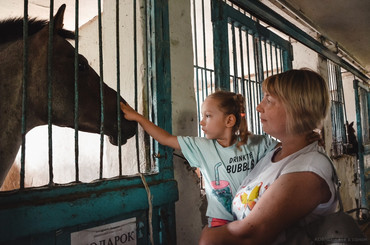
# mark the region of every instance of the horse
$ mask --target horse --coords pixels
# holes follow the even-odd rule
[[[14,161],[22,142],[22,92],[23,76],[27,76],[26,121],[25,133],[38,126],[48,124],[48,65],[49,27],[51,23],[45,20],[40,20],[29,18],[28,25],[28,73],[23,75],[23,18],[14,18],[0,22],[0,143],[0,187]],[[52,100],[52,124],[57,126],[75,128],[74,110],[75,104],[75,50],[68,40],[75,38],[74,32],[63,29],[63,21],[66,5],[62,4],[53,18],[53,35],[52,40],[53,50],[51,55],[52,65]],[[85,57],[78,54],[78,90],[79,94],[78,109],[79,113],[78,124],[78,130],[93,133],[101,133],[101,111],[100,78],[90,65]],[[103,133],[109,137],[109,141],[114,145],[118,145],[118,115],[121,119],[120,132],[120,144],[124,144],[137,132],[137,123],[125,119],[117,104],[117,93],[103,82],[104,114]],[[120,102],[127,102],[120,96]]]
[[[355,131],[353,126],[354,122],[353,121],[349,124],[348,125],[348,121],[346,121],[346,125],[348,140],[347,139],[348,145],[348,146],[346,150],[346,153],[350,155],[356,155],[357,159],[358,158],[358,154],[359,146],[356,136]]]

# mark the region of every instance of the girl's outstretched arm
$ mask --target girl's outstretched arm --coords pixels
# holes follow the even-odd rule
[[[163,129],[157,126],[153,123],[137,112],[127,104],[120,102],[120,107],[124,114],[125,119],[132,121],[137,121],[147,133],[160,143],[160,144],[171,147],[171,148],[180,150],[181,149],[177,139],[177,136],[172,135]]]

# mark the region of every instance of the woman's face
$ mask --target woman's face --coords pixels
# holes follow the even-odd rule
[[[226,117],[225,113],[220,110],[218,106],[218,101],[212,98],[208,98],[203,102],[201,110],[202,115],[202,119],[200,122],[201,127],[205,134],[207,139],[221,139],[225,137],[226,121]]]
[[[264,91],[264,97],[260,104],[256,108],[260,114],[260,118],[264,131],[268,134],[278,139],[282,136],[286,134],[286,113],[285,108],[281,101],[277,98],[270,95],[268,92]]]

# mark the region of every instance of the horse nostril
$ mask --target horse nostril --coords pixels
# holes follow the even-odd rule
[[[80,71],[85,71],[87,69],[87,65],[85,63],[81,63],[81,61],[78,65],[79,72]]]

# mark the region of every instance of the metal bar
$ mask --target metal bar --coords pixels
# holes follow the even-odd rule
[[[149,80],[147,88],[148,99],[147,103],[148,113],[149,120],[153,122],[155,121],[155,102],[156,98],[154,92],[156,89],[154,82],[156,79],[156,65],[154,57],[156,52],[154,42],[155,44],[156,28],[154,27],[155,19],[155,14],[153,5],[154,5],[153,1],[149,0],[147,2],[147,8],[146,15],[149,16],[147,23],[148,32],[149,36],[147,40],[147,44],[148,54],[147,58],[148,64]],[[153,170],[157,161],[152,157],[155,153],[157,146],[157,144],[153,138],[149,138],[148,141],[149,141],[151,153],[150,160],[153,161]]]
[[[256,106],[257,106],[262,97],[262,92],[261,83],[263,82],[264,78],[264,70],[263,63],[262,50],[261,39],[263,38],[261,35],[257,35],[255,40],[257,49],[257,56],[258,77],[258,81],[256,78],[256,82],[257,96],[255,97],[256,99]],[[260,124],[259,115],[257,111],[255,109],[256,113],[256,122],[258,126],[259,130],[259,132],[257,133],[261,134],[262,133],[262,129]]]
[[[49,30],[48,51],[48,65],[47,69],[48,79],[48,143],[49,155],[48,153],[49,159],[49,185],[53,185],[53,158],[52,153],[53,155],[52,144],[52,82],[53,76],[52,69],[53,47],[54,24],[53,12],[54,6],[54,1],[50,0],[50,7],[49,26]]]
[[[205,21],[205,15],[204,0],[202,0],[202,22],[203,40],[203,54],[204,66],[206,69],[207,65],[207,58],[206,54],[207,49],[206,44],[206,38]],[[206,93],[206,98],[208,95],[208,89],[207,74],[205,68],[204,70],[204,74]]]
[[[137,4],[136,0],[134,0],[133,3],[133,23],[134,41],[133,39],[134,47],[134,92],[135,96],[134,101],[135,105],[134,106],[135,110],[138,111],[138,84],[137,71],[138,73],[137,64],[137,25],[136,20],[137,16],[136,12]],[[140,147],[139,143],[138,128],[135,135],[136,154],[137,164],[137,169],[138,173],[141,173],[140,164],[139,145]]]
[[[197,107],[198,115],[198,123],[201,119],[200,112],[200,105],[199,90],[199,86],[198,61],[198,46],[197,41],[198,43],[197,30],[197,17],[196,13],[195,0],[192,1],[193,13],[193,33],[194,42],[193,40],[194,52],[195,74],[196,88]],[[201,133],[201,127],[199,123],[198,124],[198,134],[200,137]]]
[[[249,109],[250,123],[252,128],[250,129],[253,133],[254,131],[254,125],[253,120],[254,116],[254,112],[252,109],[252,86],[250,69],[251,65],[250,64],[250,55],[249,48],[250,50],[249,39],[249,34],[247,30],[246,33],[246,41],[247,59],[248,77],[248,89],[249,105]]]
[[[363,146],[364,144],[362,134],[361,110],[360,106],[359,89],[359,85],[358,87],[359,81],[354,79],[353,84],[355,95],[356,118],[357,130],[357,137],[359,145],[358,153],[359,159],[360,180],[361,184],[361,207],[363,207],[367,208],[367,194],[366,185],[365,174],[364,157]]]
[[[255,74],[255,80],[253,88],[254,95],[253,93],[254,103],[254,109],[257,105],[259,91],[258,93],[258,85],[259,81],[258,80],[260,79],[258,61],[258,49],[257,38],[256,33],[253,33],[252,37],[253,43],[254,62]],[[254,111],[255,119],[254,123],[256,127],[256,132],[257,134],[261,134],[260,126],[258,120],[258,115],[257,111]]]
[[[236,42],[235,29],[235,22],[233,22],[231,23],[232,45],[232,49],[233,67],[233,74],[234,72],[233,81],[233,88],[235,93],[239,92],[238,91],[238,83],[237,79],[238,75],[237,58]]]
[[[244,64],[243,46],[242,33],[242,28],[238,28],[239,32],[239,37],[240,53],[241,71],[241,92],[245,99],[246,94],[245,93],[245,81]]]
[[[337,136],[336,114],[336,108],[334,103],[335,99],[335,95],[334,90],[335,92],[334,83],[334,79],[333,75],[334,73],[333,68],[334,70],[334,64],[329,61],[328,64],[329,80],[330,92],[331,100],[333,104],[331,108],[332,125],[333,129],[333,134],[334,142],[337,142]]]
[[[286,50],[284,50],[283,53],[283,71],[287,71],[291,69],[292,69],[292,55],[290,55],[290,52]]]
[[[116,66],[117,72],[116,70],[117,86],[117,95],[116,99],[117,107],[117,112],[118,142],[118,151],[119,171],[119,176],[122,176],[122,159],[121,138],[121,123],[120,102],[120,45],[120,41],[119,34],[120,36],[119,27],[119,0],[116,0]]]
[[[152,54],[156,65],[155,71],[156,75],[155,80],[160,82],[155,83],[154,93],[155,97],[153,101],[155,112],[157,116],[155,123],[168,132],[172,133],[172,121],[167,119],[171,117],[172,112],[171,105],[171,85],[170,54],[170,46],[168,15],[168,3],[152,0],[153,8],[155,15],[155,19],[154,23],[155,29],[155,40],[153,43],[153,50],[156,52]],[[173,167],[172,156],[173,149],[157,144],[158,153],[163,157],[159,159],[158,170],[160,172],[169,169],[173,177]]]
[[[270,43],[270,58],[271,62],[270,60],[271,64],[271,75],[274,75],[274,71],[273,58],[273,54],[272,49],[273,51],[273,45],[271,41]]]
[[[258,68],[258,72],[259,76],[258,75],[259,81],[257,82],[261,83],[264,79],[264,68],[263,63],[262,46],[262,38],[259,34],[258,36],[256,36],[257,55]]]
[[[265,59],[266,71],[266,77],[270,76],[269,75],[268,61],[267,50],[267,40],[264,41],[264,46],[263,44],[264,48]]]
[[[276,44],[274,48],[275,52],[275,56],[276,68],[276,72],[279,73],[280,73],[279,70],[278,56],[277,51],[278,48]]]
[[[347,116],[346,111],[344,106],[345,106],[344,102],[345,98],[344,99],[343,85],[342,80],[341,69],[337,64],[335,67],[335,72],[338,90],[337,92],[338,100],[338,107],[340,119],[339,118],[340,128],[341,132],[342,142],[346,142],[346,136],[345,131],[346,133],[345,124],[346,120],[347,122]]]
[[[230,74],[229,69],[229,47],[228,34],[227,32],[228,28],[227,19],[223,15],[222,6],[223,2],[216,0],[211,0],[211,8],[213,31],[214,56],[215,78],[215,87],[229,91],[230,89],[230,84],[229,80]]]
[[[20,189],[24,189],[25,175],[25,161],[26,139],[26,135],[27,131],[26,127],[27,121],[27,97],[28,67],[29,54],[28,39],[28,0],[24,0],[24,7],[23,30],[23,66],[22,89],[22,112],[21,131],[22,137],[21,154],[21,158],[20,181]]]
[[[280,57],[279,61],[280,61],[281,72],[284,72],[284,63],[283,54],[283,50],[280,46],[279,49],[279,59]]]
[[[75,139],[75,181],[79,183],[79,147],[78,140],[79,136],[78,131],[79,128],[78,124],[79,118],[79,93],[78,89],[79,65],[79,11],[79,0],[76,0],[75,3],[75,57],[74,61],[75,71],[74,69],[75,74],[74,91],[75,92],[74,96],[75,100],[74,107],[74,117]]]
[[[104,93],[103,80],[104,82],[103,75],[104,75],[103,70],[103,60],[102,39],[102,30],[101,9],[101,0],[98,0],[98,24],[99,44],[99,56],[100,86],[100,112],[101,116],[100,125],[100,162],[99,179],[103,179],[103,166],[104,136]]]

